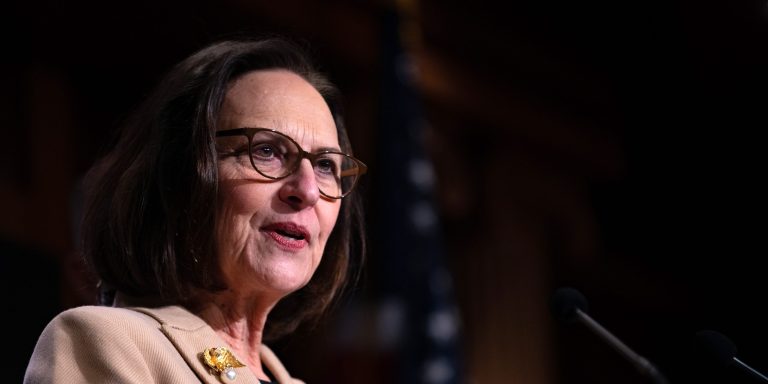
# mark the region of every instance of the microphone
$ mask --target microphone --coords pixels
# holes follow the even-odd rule
[[[729,366],[734,365],[748,373],[751,376],[764,382],[768,383],[768,377],[767,377],[743,362],[736,357],[737,350],[735,346],[729,338],[718,332],[711,330],[703,330],[696,333],[698,344],[711,360],[722,366]]]
[[[636,353],[587,314],[587,302],[585,298],[578,290],[568,287],[564,287],[557,290],[554,294],[551,300],[551,309],[555,318],[563,322],[570,323],[578,321],[595,333],[629,361],[641,373],[645,375],[657,384],[667,384],[668,382],[664,376],[650,361]]]

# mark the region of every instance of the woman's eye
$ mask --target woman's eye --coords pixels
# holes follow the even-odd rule
[[[330,158],[321,158],[316,161],[316,167],[315,165],[316,170],[329,175],[337,175],[338,165],[334,160]]]
[[[252,147],[252,153],[253,157],[259,159],[268,159],[272,158],[277,155],[277,151],[272,145],[266,144],[262,144]]]

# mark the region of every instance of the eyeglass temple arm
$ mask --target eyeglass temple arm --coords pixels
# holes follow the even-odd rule
[[[361,175],[366,173],[367,172],[367,168],[368,167],[363,164],[358,164],[358,168],[352,168],[345,170],[341,171],[340,176],[343,177],[353,175]]]

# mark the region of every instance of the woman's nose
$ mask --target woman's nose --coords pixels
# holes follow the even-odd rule
[[[313,167],[311,163],[308,159],[303,159],[298,168],[293,174],[284,179],[284,183],[280,190],[280,198],[295,209],[300,210],[315,205],[320,197],[319,189]]]

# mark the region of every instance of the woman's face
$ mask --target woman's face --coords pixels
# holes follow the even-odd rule
[[[255,293],[278,299],[304,286],[310,279],[319,264],[327,241],[339,214],[340,200],[327,199],[320,194],[312,166],[305,158],[296,172],[281,180],[270,180],[256,172],[250,163],[245,136],[217,138],[220,212],[217,232],[222,269],[230,289],[248,295]],[[227,92],[220,115],[219,129],[224,130],[247,127],[275,129],[291,137],[306,151],[311,152],[332,148],[339,150],[336,126],[328,106],[317,90],[301,77],[287,70],[261,70],[248,73],[234,81]]]

